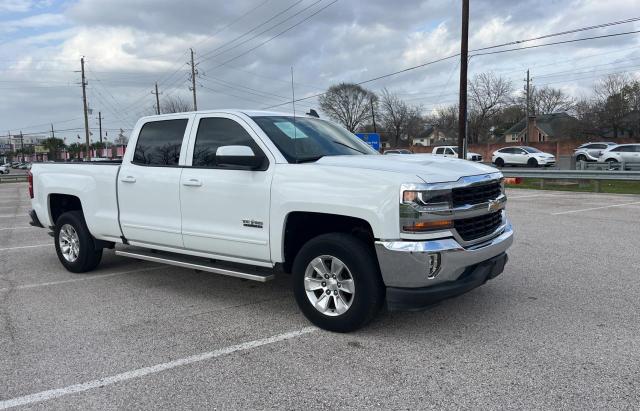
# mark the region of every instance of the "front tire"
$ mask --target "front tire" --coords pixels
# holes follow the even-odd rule
[[[293,269],[293,286],[296,302],[307,319],[315,325],[326,330],[338,332],[348,332],[353,331],[367,324],[379,311],[384,301],[384,288],[374,251],[356,237],[341,233],[330,233],[313,238],[304,245],[294,260]]]
[[[527,166],[535,168],[539,167],[538,166],[538,161],[534,158],[530,158],[527,162]]]
[[[62,214],[55,223],[54,234],[56,252],[60,261],[67,270],[76,273],[81,273],[90,271],[97,267],[101,260],[103,251],[102,248],[96,249],[94,239],[87,227],[83,215],[81,211],[70,211]]]
[[[581,155],[579,155],[576,159],[576,161],[580,162],[581,161],[587,162],[588,161],[586,157],[587,156]]]

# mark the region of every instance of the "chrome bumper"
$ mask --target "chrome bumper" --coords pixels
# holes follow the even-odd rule
[[[376,241],[375,248],[383,280],[387,287],[395,287],[410,288],[427,287],[441,283],[455,281],[469,267],[497,256],[505,252],[513,242],[513,232],[511,224],[507,222],[501,234],[488,241],[476,245],[464,247],[453,238],[422,241]],[[429,254],[440,253],[440,267],[433,278],[428,278]]]

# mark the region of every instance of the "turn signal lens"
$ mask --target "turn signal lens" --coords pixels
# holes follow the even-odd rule
[[[445,229],[453,227],[453,223],[452,220],[438,220],[436,221],[416,221],[411,225],[402,227],[405,232],[421,232],[441,229]]]

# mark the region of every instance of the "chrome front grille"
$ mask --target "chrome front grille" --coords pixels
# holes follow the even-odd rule
[[[476,185],[465,187],[461,187],[452,189],[452,198],[454,207],[486,203],[499,197],[501,193],[500,181],[493,181],[486,184]]]
[[[460,236],[465,241],[470,241],[487,236],[495,232],[500,226],[502,222],[502,211],[497,211],[497,212],[470,218],[454,220],[454,227]]]

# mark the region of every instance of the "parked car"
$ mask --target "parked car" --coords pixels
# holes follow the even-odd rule
[[[438,155],[442,155],[446,157],[453,157],[458,158],[458,146],[439,146],[432,149],[432,154]],[[481,154],[471,152],[467,152],[466,157],[467,160],[481,162],[483,158]]]
[[[3,166],[0,166],[0,174],[9,174],[10,172],[10,168],[5,165],[1,165]]]
[[[143,118],[136,124],[121,164],[103,162],[35,163],[29,175],[32,226],[53,227],[55,249],[61,264],[71,272],[85,272],[97,268],[104,248],[115,248],[118,255],[264,282],[283,272],[292,274],[293,294],[300,309],[313,324],[328,330],[347,332],[366,324],[385,303],[390,310],[422,308],[466,292],[501,274],[507,261],[506,251],[513,241],[513,232],[504,212],[506,201],[502,174],[491,166],[435,156],[384,156],[339,125],[314,117],[255,111],[224,110],[160,115]]]
[[[611,147],[616,145],[616,143],[610,142],[594,142],[592,143],[586,143],[581,145],[575,149],[573,155],[577,161],[581,161],[592,162],[598,161],[600,154],[605,150]]]
[[[11,168],[17,169],[18,167],[21,163],[19,162],[12,162],[11,164]]]
[[[387,149],[389,150],[385,150],[383,154],[387,155],[388,154],[413,154],[410,150],[406,149]]]
[[[499,167],[502,167],[506,165],[525,165],[531,167],[535,167],[542,166],[547,167],[555,165],[556,159],[552,154],[543,152],[533,147],[525,146],[513,146],[511,147],[507,147],[494,151],[492,158],[492,163]]]
[[[21,163],[17,168],[19,169],[26,170],[31,168],[31,163]]]
[[[640,144],[622,144],[620,145],[612,146],[602,152],[598,158],[598,162],[616,163],[621,162],[627,162],[640,163]]]

